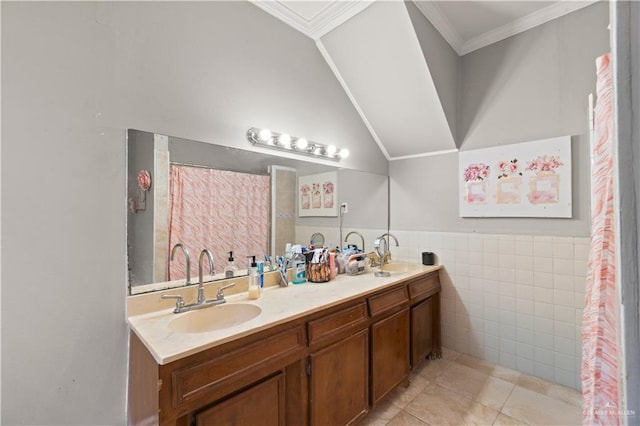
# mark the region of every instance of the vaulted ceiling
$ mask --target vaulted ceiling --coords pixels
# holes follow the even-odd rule
[[[389,160],[434,154],[456,150],[461,142],[456,139],[457,81],[459,57],[594,3],[594,1],[408,1],[339,1],[333,0],[311,1],[251,0],[254,4],[313,39],[382,151]]]

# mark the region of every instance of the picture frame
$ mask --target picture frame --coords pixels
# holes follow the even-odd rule
[[[548,139],[459,152],[459,209],[461,217],[545,217],[572,218],[572,195],[571,140],[570,135]]]
[[[298,177],[297,197],[298,201],[298,217],[320,216],[327,217],[334,217],[338,216],[338,192],[337,171],[322,173]]]

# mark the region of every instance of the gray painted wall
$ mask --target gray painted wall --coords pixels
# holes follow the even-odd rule
[[[595,58],[609,51],[608,24],[608,4],[598,3],[462,57],[458,132],[462,150],[475,149],[572,134],[573,200],[573,219],[460,218],[458,214],[458,154],[451,154],[390,162],[391,200],[391,229],[552,235],[563,236],[589,236],[590,173],[588,107],[587,96],[595,90]]]
[[[350,148],[352,155],[343,166],[386,173],[387,163],[312,41],[247,2],[83,2],[51,3],[2,2],[2,296],[2,424],[125,424],[126,367],[127,363],[125,220],[125,129],[136,128],[231,146],[246,147],[245,131],[251,126],[264,126],[322,142],[332,142]]]
[[[413,2],[405,1],[406,7],[428,67],[432,77],[450,129],[457,146],[459,145],[456,131],[459,73],[461,59],[442,36],[422,13]]]

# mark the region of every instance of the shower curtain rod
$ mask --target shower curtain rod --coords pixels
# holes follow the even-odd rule
[[[177,166],[190,167],[215,170],[228,171],[237,173],[250,174],[264,176],[270,176],[270,173],[249,172],[223,168],[219,167],[210,166],[204,165],[193,164],[170,161],[169,164],[172,165]]]

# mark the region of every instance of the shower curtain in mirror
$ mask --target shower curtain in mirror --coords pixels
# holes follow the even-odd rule
[[[245,256],[254,255],[260,260],[267,251],[270,203],[270,177],[267,176],[197,167],[170,165],[169,239],[170,249],[178,242],[187,246],[191,253],[191,272],[192,282],[197,282],[199,253],[205,248],[211,250],[214,258],[215,273],[222,273],[228,262],[228,252],[233,251],[236,267],[246,269],[248,264]],[[173,261],[169,262],[168,273],[169,280],[185,278],[186,262],[182,253],[178,252]],[[204,266],[203,273],[208,275],[208,266]]]
[[[597,59],[597,104],[595,110],[595,128],[592,143],[592,227],[584,309],[582,327],[582,365],[583,425],[616,425],[621,424],[618,388],[618,355],[617,351],[618,307],[616,276],[614,205],[613,134],[611,129],[613,124],[612,105],[612,74],[609,53]]]

